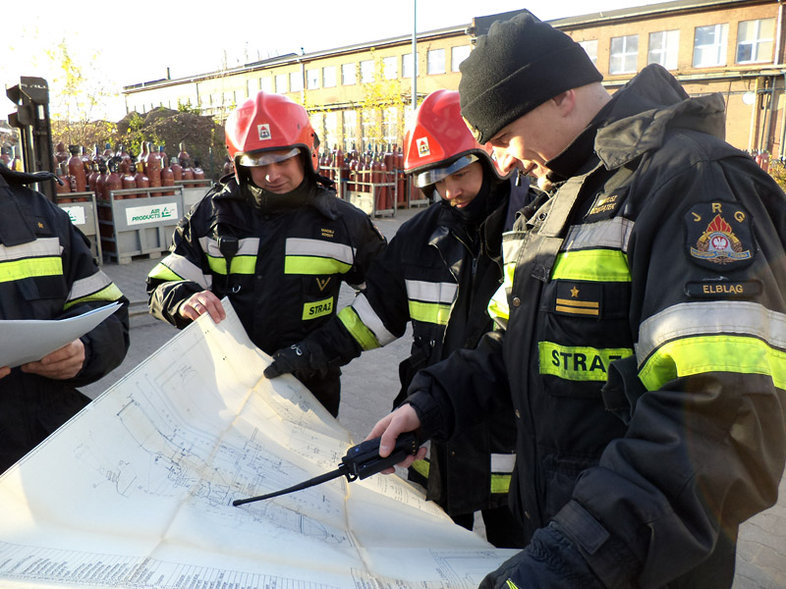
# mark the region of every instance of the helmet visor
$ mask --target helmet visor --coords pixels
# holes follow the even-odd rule
[[[425,171],[415,174],[415,184],[419,189],[436,183],[454,173],[478,160],[477,156],[473,154],[468,154],[457,159],[447,166],[431,168]]]
[[[243,166],[252,167],[262,166],[283,161],[300,154],[300,151],[296,146],[288,151],[280,150],[270,151],[266,151],[259,153],[253,153],[249,154],[245,153],[238,156],[238,164]]]

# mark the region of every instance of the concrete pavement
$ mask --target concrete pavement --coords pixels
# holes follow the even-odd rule
[[[368,352],[344,368],[342,379],[342,397],[338,421],[350,430],[357,441],[362,440],[377,420],[389,411],[398,389],[398,363],[408,355],[410,330],[404,337],[383,348]],[[780,489],[780,500],[777,505],[746,522],[741,529],[734,589],[786,589],[786,482],[782,479]],[[145,276],[158,260],[145,257],[135,259],[129,264],[106,263],[103,269],[113,279],[132,302],[131,333],[131,347],[123,364],[111,374],[82,391],[94,398],[169,340],[177,331],[171,326],[153,319],[147,313],[145,288]],[[381,232],[390,239],[402,222],[416,214],[419,209],[403,209],[393,218],[385,217],[374,220]],[[339,304],[340,309],[352,299],[350,288],[342,288]]]

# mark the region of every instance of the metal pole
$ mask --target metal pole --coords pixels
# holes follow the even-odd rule
[[[417,46],[417,0],[413,0],[413,22],[412,45],[413,68],[412,69],[412,98],[411,102],[413,111],[417,109],[417,83],[418,69]]]

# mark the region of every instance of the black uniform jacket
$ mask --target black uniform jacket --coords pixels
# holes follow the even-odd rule
[[[385,246],[385,241],[364,212],[350,204],[337,198],[335,192],[316,184],[307,205],[264,213],[250,198],[241,196],[236,180],[232,176],[223,178],[180,222],[175,232],[169,254],[148,275],[149,306],[152,314],[182,329],[188,322],[176,313],[181,304],[194,293],[208,289],[221,298],[228,297],[251,340],[268,354],[296,342],[335,314],[341,280],[355,286],[362,285],[370,262]]]
[[[72,223],[67,213],[27,185],[40,181],[52,181],[52,174],[27,174],[11,171],[0,163],[0,320],[54,320],[75,316],[115,301],[121,302],[123,306],[81,338],[85,346],[86,358],[82,369],[74,378],[67,380],[52,380],[14,368],[0,383],[0,473],[71,417],[90,400],[75,388],[99,380],[122,362],[129,347],[128,301],[95,262],[86,237]]]
[[[322,332],[311,335],[325,349],[337,354],[344,363],[366,350],[388,344],[404,334],[407,324],[411,322],[413,339],[411,354],[398,368],[403,392],[417,370],[438,362],[457,349],[475,347],[492,323],[486,308],[491,297],[501,284],[501,237],[507,211],[510,183],[504,180],[493,185],[488,197],[488,215],[480,225],[469,225],[444,201],[437,202],[402,225],[386,249],[371,266],[364,290]],[[429,461],[417,462],[414,469],[427,479],[427,497],[441,505],[452,516],[505,505],[514,461],[515,423],[509,410],[500,410],[484,422],[443,444],[432,444]],[[393,404],[399,404],[405,397],[402,393]]]
[[[538,540],[489,577],[495,587],[543,587],[553,578],[596,579],[595,587],[730,586],[738,523],[775,503],[786,451],[786,295],[786,199],[778,186],[748,155],[723,142],[724,102],[719,94],[690,99],[665,69],[650,65],[612,98],[588,131],[548,166],[556,170],[564,160],[583,154],[553,197],[525,223],[521,218],[504,243],[506,287],[496,305],[504,330],[488,334],[476,351],[461,351],[414,377],[409,400],[421,416],[424,430],[441,440],[465,429],[475,417],[512,399],[518,424],[517,461],[513,495],[515,508]]]

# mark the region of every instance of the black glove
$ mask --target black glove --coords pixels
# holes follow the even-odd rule
[[[272,355],[273,362],[263,371],[264,376],[270,379],[285,373],[292,373],[296,376],[306,378],[325,377],[331,365],[321,347],[313,343],[301,342],[279,350]]]
[[[520,589],[569,589],[581,587],[583,589],[602,589],[603,585],[594,574],[574,544],[567,539],[555,523],[551,522],[547,527],[538,529],[526,549],[510,558],[495,571],[486,576],[480,584],[478,589],[506,589],[513,587]]]

